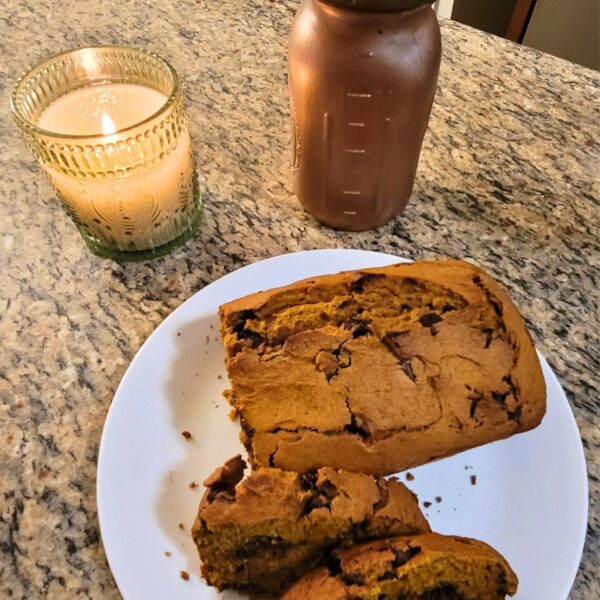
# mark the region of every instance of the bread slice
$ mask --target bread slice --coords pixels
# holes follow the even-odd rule
[[[333,546],[350,544],[362,540],[429,531],[429,525],[420,510],[415,496],[400,482],[326,468],[304,475],[272,468],[260,468],[242,480],[245,462],[239,456],[229,461],[206,480],[207,490],[202,500],[192,533],[202,561],[202,573],[208,583],[221,589],[232,588],[257,594],[280,594],[302,574],[320,564]]]
[[[389,474],[530,429],[539,424],[545,412],[545,385],[536,351],[519,312],[499,285],[480,269],[463,261],[446,260],[397,265],[313,278],[236,300],[220,307],[221,326],[231,387],[229,399],[239,414],[243,430],[242,437],[254,466],[270,466],[302,472],[324,466],[374,474]]]
[[[499,600],[517,592],[518,579],[504,558],[487,544],[472,539],[428,533],[421,535],[393,538],[356,546],[350,550],[333,553],[328,566],[320,568],[306,575],[291,587],[281,600],[339,600],[351,598],[355,600]]]

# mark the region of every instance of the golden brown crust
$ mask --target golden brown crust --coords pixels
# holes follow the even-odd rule
[[[230,587],[255,593],[280,593],[302,574],[322,562],[330,548],[335,545],[345,545],[369,539],[431,531],[416,498],[401,482],[328,468],[304,475],[272,468],[259,468],[246,478],[231,485],[237,474],[240,460],[237,456],[207,479],[210,485],[203,498],[191,533],[202,559],[202,573],[209,583],[222,589]]]
[[[323,465],[376,474],[392,473],[536,427],[545,413],[545,385],[537,355],[522,318],[506,293],[484,271],[463,261],[449,260],[395,265],[309,279],[236,300],[220,307],[220,317],[232,389],[230,400],[240,415],[244,439],[253,465],[270,465],[303,472]]]
[[[399,598],[414,600],[421,598],[448,598],[466,600],[499,600],[517,592],[518,580],[507,561],[495,550],[483,542],[467,538],[429,533],[419,535],[398,537],[355,546],[347,550],[335,552],[328,567],[321,567],[306,575],[292,586],[281,600],[316,600],[324,597],[323,590],[328,589],[327,598],[331,600],[354,598],[358,599]]]
[[[496,281],[480,269],[472,267],[477,270],[483,284],[498,301],[503,313],[503,317],[507,330],[511,333],[516,346],[517,361],[515,367],[515,379],[519,382],[521,395],[530,400],[523,405],[522,421],[527,429],[531,429],[540,423],[546,411],[546,387],[538,356],[530,334],[521,315],[509,296]]]

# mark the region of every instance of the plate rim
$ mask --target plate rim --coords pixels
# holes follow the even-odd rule
[[[111,574],[120,593],[124,599],[128,600],[124,587],[124,583],[118,574],[119,570],[114,563],[109,545],[105,543],[107,527],[107,516],[103,508],[102,461],[107,452],[107,440],[115,412],[116,400],[125,384],[125,380],[138,362],[146,347],[158,333],[168,326],[178,312],[183,312],[183,308],[194,301],[195,297],[242,271],[251,270],[259,265],[282,261],[291,256],[323,254],[354,253],[363,255],[368,254],[389,259],[391,265],[394,258],[398,263],[413,262],[413,260],[385,252],[350,248],[322,248],[283,253],[253,262],[228,272],[194,292],[191,296],[170,312],[151,332],[138,349],[123,374],[116,389],[106,414],[99,445],[96,473],[96,503],[101,542]],[[578,551],[573,560],[572,574],[569,582],[565,580],[564,599],[567,600],[579,572],[587,535],[587,529],[589,521],[589,478],[582,439],[571,404],[557,374],[540,351],[536,348],[537,355],[549,376],[553,378],[567,408],[569,427],[579,441],[576,446],[577,450],[578,466],[583,475],[582,511],[581,512],[583,524],[579,533]]]

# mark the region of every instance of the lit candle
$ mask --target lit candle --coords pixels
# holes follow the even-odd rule
[[[94,85],[69,92],[49,105],[40,116],[38,123],[40,128],[65,135],[90,136],[104,134],[102,143],[106,148],[103,167],[107,173],[122,174],[98,179],[72,177],[45,164],[44,167],[59,194],[80,221],[87,223],[93,236],[110,239],[123,249],[133,244],[137,249],[157,247],[173,239],[173,219],[177,214],[183,190],[183,199],[187,202],[188,188],[192,180],[193,166],[188,130],[181,133],[174,149],[155,166],[127,175],[129,165],[135,163],[139,148],[129,148],[124,152],[117,150],[117,142],[126,140],[127,136],[116,133],[152,116],[165,104],[167,97],[159,91],[140,85],[124,83],[107,83]]]
[[[105,46],[76,50],[54,56],[24,74],[15,86],[11,98],[13,114],[34,153],[52,182],[65,207],[87,242],[97,253],[120,259],[141,259],[165,253],[191,236],[200,222],[201,204],[187,123],[183,110],[181,90],[176,73],[165,60],[152,53],[130,48]]]

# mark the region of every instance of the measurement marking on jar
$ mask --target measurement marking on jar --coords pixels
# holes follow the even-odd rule
[[[346,147],[345,152],[356,154],[365,154],[367,150],[363,149],[357,149],[347,148]]]
[[[348,125],[350,127],[364,127],[366,123],[362,122],[349,122]]]
[[[332,144],[331,141],[331,115],[326,111],[323,116],[323,140],[324,158],[325,168],[328,168],[331,163]],[[324,206],[328,206],[330,195],[328,192],[328,181],[327,177],[323,177],[321,183],[322,187],[321,191],[322,195],[322,201]]]
[[[354,93],[348,92],[347,95],[347,97],[359,98],[371,98],[372,96],[372,94],[368,93]]]
[[[341,192],[345,195],[350,195],[357,196],[361,195],[361,191],[345,190]]]

